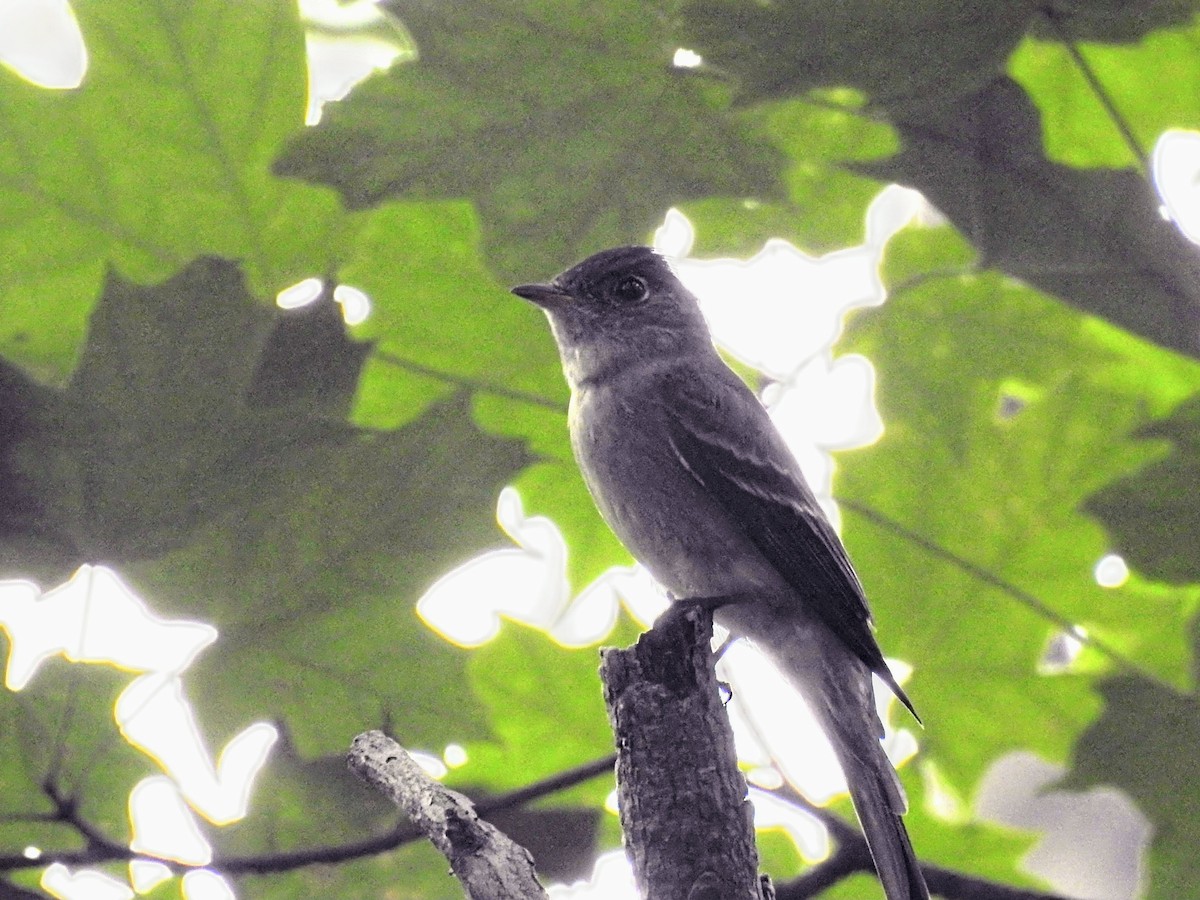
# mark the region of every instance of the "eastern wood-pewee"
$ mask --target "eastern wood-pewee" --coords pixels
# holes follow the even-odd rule
[[[873,702],[872,672],[878,675],[911,711],[912,705],[891,674],[874,637],[864,592],[841,544],[806,483],[798,465],[757,398],[718,356],[697,302],[660,255],[646,247],[623,247],[596,254],[546,284],[519,285],[512,292],[542,307],[549,319],[571,390],[569,425],[573,451],[601,514],[631,552],[675,598],[733,598],[715,612],[718,623],[766,650],[799,690],[830,739],[842,768],[888,900],[928,898],[928,892],[900,814],[907,808],[903,789],[878,740],[884,731]]]

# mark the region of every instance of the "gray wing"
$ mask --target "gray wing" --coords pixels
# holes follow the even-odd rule
[[[843,546],[800,473],[799,466],[756,397],[731,373],[714,388],[713,381],[699,377],[678,381],[661,394],[676,402],[667,412],[673,452],[696,481],[726,510],[734,523],[795,590],[804,603],[877,675],[916,716],[910,701],[891,675],[871,629],[871,616],[862,587]]]

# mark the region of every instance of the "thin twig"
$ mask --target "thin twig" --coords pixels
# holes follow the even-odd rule
[[[265,874],[291,870],[309,865],[338,863],[390,851],[423,838],[424,833],[403,821],[391,832],[358,842],[271,854],[214,860],[212,867],[228,874]],[[537,781],[516,790],[482,800],[475,805],[480,815],[491,815],[578,785],[600,775],[612,772],[616,756],[610,755]]]
[[[1047,4],[1041,10],[1059,41],[1064,45],[1076,66],[1103,107],[1137,161],[1142,175],[1147,176],[1150,168],[1147,156],[1128,122],[1118,109],[1107,91],[1067,30],[1059,13]]]
[[[549,896],[537,877],[533,858],[528,850],[478,814],[473,803],[462,794],[447,787],[429,775],[399,743],[378,729],[357,735],[346,760],[349,768],[361,779],[384,794],[406,813],[412,823],[421,829],[435,848],[445,856],[461,886],[471,900],[493,900],[500,897],[545,900]]]
[[[786,783],[771,793],[797,806],[821,822],[835,839],[837,847],[831,855],[792,881],[777,886],[777,900],[802,900],[815,896],[848,876],[858,873],[874,874],[875,870],[866,841],[860,832],[831,810],[814,804]],[[920,865],[930,891],[948,900],[1069,900],[1061,895],[1008,885],[922,861]]]
[[[860,873],[875,875],[875,869],[865,841],[861,840],[840,843],[832,854],[821,862],[811,867],[801,875],[789,882],[776,884],[776,900],[803,900],[816,896],[849,876]]]
[[[563,403],[543,396],[514,389],[492,383],[465,378],[443,370],[424,365],[385,351],[375,350],[373,354],[375,358],[404,370],[476,392],[488,393],[551,410],[565,415],[567,409]]]
[[[1078,624],[1055,610],[1039,598],[980,566],[962,557],[871,507],[853,500],[837,497],[838,504],[886,530],[909,541],[936,558],[949,563],[974,578],[1006,594],[1055,625],[1070,633],[1074,638],[1098,651],[1122,668],[1163,685],[1175,692],[1176,689],[1157,675],[1124,655],[1105,641],[1079,628]]]
[[[476,809],[482,817],[520,806],[528,802],[568,788],[589,780],[600,775],[613,773],[616,760],[616,753],[610,755],[548,777],[540,781],[495,797],[483,799],[475,803]]]
[[[402,822],[389,832],[354,842],[250,856],[216,857],[209,867],[228,874],[266,874],[289,871],[317,864],[334,864],[385,853],[423,838],[424,834],[406,822]],[[57,809],[53,814],[38,817],[68,823],[88,841],[87,849],[57,852],[44,852],[35,860],[20,854],[0,855],[0,872],[43,867],[55,861],[72,866],[147,858],[101,834],[78,816],[74,806],[67,799],[59,799],[56,789],[47,786],[47,792]],[[557,773],[513,791],[488,798],[475,805],[482,816],[505,810],[551,795],[612,771],[615,757],[609,755],[566,771]]]
[[[972,263],[964,266],[942,267],[916,273],[895,283],[886,286],[887,294],[889,299],[894,299],[906,293],[917,289],[931,282],[974,276],[981,274],[977,266]]]
[[[48,779],[42,783],[42,790],[54,806],[54,817],[56,821],[71,826],[85,839],[88,850],[101,853],[123,853],[128,850],[124,845],[112,839],[93,824],[87,821],[79,814],[78,801],[76,797],[61,793],[56,782]]]
[[[848,843],[858,841],[865,843],[865,839],[857,829],[843,818],[826,807],[819,806],[811,801],[787,782],[770,792],[783,800],[798,807],[820,822],[838,843]]]

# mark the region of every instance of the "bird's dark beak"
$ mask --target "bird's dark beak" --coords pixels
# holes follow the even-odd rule
[[[516,286],[511,289],[512,293],[541,307],[547,309],[560,305],[570,300],[570,295],[553,284],[534,283]]]

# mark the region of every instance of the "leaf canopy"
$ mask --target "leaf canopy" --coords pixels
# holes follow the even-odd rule
[[[921,188],[950,222],[898,236],[886,252],[887,305],[857,314],[838,350],[865,353],[876,366],[885,436],[874,446],[837,457],[846,540],[872,601],[884,650],[916,667],[907,688],[926,722],[917,763],[905,768],[914,840],[926,858],[990,879],[1027,885],[1018,863],[1033,838],[937,812],[938,789],[968,799],[991,762],[1017,748],[1075,767],[1065,786],[1118,785],[1152,822],[1150,898],[1195,893],[1194,831],[1195,652],[1200,299],[1196,250],[1162,219],[1135,152],[1079,66],[1077,50],[1143,151],[1165,127],[1200,128],[1200,15],[1192,0],[1056,4],[1052,20],[1021,5],[918,0],[890,3],[391,2],[386,11],[417,56],[367,81],[305,129],[305,30],[291,1],[78,3],[90,68],[80,89],[49,92],[0,69],[0,575],[56,584],[82,561],[114,565],[161,614],[213,621],[222,637],[188,673],[189,694],[214,748],[252,720],[275,720],[285,732],[246,823],[212,833],[224,859],[359,839],[391,828],[389,811],[363,796],[357,821],[335,758],[356,732],[384,724],[416,750],[463,743],[470,762],[450,778],[501,793],[610,752],[592,649],[570,650],[508,622],[497,640],[473,652],[446,643],[417,618],[413,604],[434,580],[481,550],[508,544],[493,522],[497,491],[515,483],[531,513],[550,515],[565,534],[574,590],[628,558],[593,510],[566,443],[566,393],[550,337],[538,313],[506,295],[507,284],[546,277],[602,246],[647,239],[672,205],[693,219],[699,255],[753,255],[769,237],[789,238],[813,253],[862,242],[865,205],[887,179]],[[105,834],[124,840],[127,790],[154,767],[118,738],[108,709],[129,675],[53,661],[24,693],[0,696],[4,872],[17,872],[30,842],[51,855],[83,848],[80,834],[52,814],[51,783]],[[444,862],[422,846],[372,860],[241,878],[247,896],[378,896],[402,879],[409,897],[447,896]],[[600,779],[555,797],[560,828],[600,847],[618,843]],[[331,295],[337,283],[366,290],[374,310],[364,325],[347,328]],[[324,279],[322,298],[302,311],[272,307],[276,292],[308,276]],[[1092,639],[1072,663],[1050,675],[1044,651],[1069,626]],[[1117,589],[1098,587],[1092,569],[1110,551],[1123,553],[1134,575]],[[788,845],[770,839],[767,863],[786,877],[805,868]],[[868,897],[872,884],[846,880],[827,895]],[[680,46],[703,57],[695,70],[671,66]],[[622,617],[612,640],[634,632]]]

